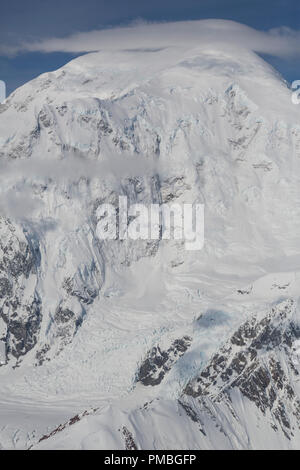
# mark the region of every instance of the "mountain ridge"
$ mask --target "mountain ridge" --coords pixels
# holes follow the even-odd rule
[[[213,440],[213,435],[205,442],[204,435],[215,432],[215,426],[209,417],[199,436],[194,408],[182,394],[248,317],[290,298],[297,307],[300,261],[298,243],[300,194],[299,190],[300,142],[299,109],[292,104],[290,90],[271,68],[254,54],[239,48],[205,48],[197,46],[193,48],[101,52],[79,57],[59,70],[41,76],[16,91],[0,106],[1,224],[0,264],[1,364],[0,408],[7,403],[7,395],[20,399],[26,411],[28,397],[33,396],[42,410],[46,403],[52,403],[54,419],[47,417],[43,423],[34,419],[30,430],[12,414],[12,430],[0,429],[0,443],[24,447],[36,444],[36,437],[46,435],[57,426],[92,407],[100,407],[96,417],[88,416],[98,429],[96,442],[87,437],[87,446],[102,445],[122,446],[117,430],[125,426],[137,446],[170,448],[180,441],[178,431],[162,424],[170,440],[160,437],[147,442],[139,408],[127,404],[136,399],[141,404],[153,400],[168,421],[180,411],[191,446],[249,448],[260,446],[252,431],[258,424],[239,422],[244,434],[253,436],[240,441],[232,431],[233,422],[226,416],[228,427]],[[99,241],[96,236],[97,208],[104,202],[116,206],[120,195],[127,196],[129,203],[203,203],[205,207],[205,245],[197,254],[185,251],[182,241],[128,240]],[[141,365],[150,363],[163,369],[160,383],[143,388],[137,381]],[[279,447],[294,446],[284,426],[274,440]],[[85,421],[71,426],[80,433],[74,439],[74,445],[84,446]],[[262,423],[260,437],[269,424],[259,406],[251,404]],[[136,421],[135,431],[121,420],[124,413]],[[106,438],[102,431],[110,422],[114,424]],[[57,403],[68,401],[67,415]],[[16,428],[22,437],[13,442]],[[288,400],[285,412],[291,420]],[[280,388],[272,377],[277,394]],[[53,445],[46,438],[42,445]],[[290,360],[286,351],[283,361]]]

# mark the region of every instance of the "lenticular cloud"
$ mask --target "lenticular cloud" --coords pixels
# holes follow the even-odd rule
[[[260,53],[264,53],[282,57],[299,54],[299,46],[300,32],[284,27],[274,29],[267,31],[260,31],[233,21],[212,19],[207,20],[161,23],[151,23],[139,22],[123,27],[77,33],[63,38],[52,38],[31,42],[26,42],[15,47],[0,47],[2,53],[11,54],[27,51],[35,51],[47,53],[54,52],[65,52],[78,53],[102,50],[138,49],[145,49],[162,48],[178,46],[192,46],[196,44],[211,45],[219,43],[238,46]]]

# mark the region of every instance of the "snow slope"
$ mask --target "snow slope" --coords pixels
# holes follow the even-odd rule
[[[1,447],[78,448],[299,448],[298,359],[299,324],[300,222],[300,109],[291,102],[291,91],[272,68],[253,53],[237,47],[196,45],[93,53],[76,59],[57,71],[43,75],[15,91],[0,107],[1,218],[0,223],[0,363],[0,443]],[[204,203],[205,207],[205,247],[199,252],[187,252],[180,241],[99,241],[95,235],[97,206],[105,201],[117,205],[118,195],[127,195],[130,202]],[[231,343],[234,336],[248,322],[254,321],[253,334],[242,344]],[[217,359],[221,357],[228,374],[222,378]],[[196,385],[206,372],[205,392]],[[265,332],[260,344],[254,342],[263,327]]]

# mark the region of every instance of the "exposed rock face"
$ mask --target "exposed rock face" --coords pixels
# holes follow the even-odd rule
[[[192,339],[188,336],[184,336],[183,338],[175,340],[167,350],[161,350],[159,346],[155,346],[149,351],[146,359],[142,363],[138,372],[137,381],[146,386],[154,386],[160,384],[164,378],[167,372],[171,369],[174,364],[186,351],[190,346]]]
[[[137,446],[136,446],[132,433],[125,427],[127,426],[123,426],[122,431],[122,432],[124,439],[125,446],[125,450],[138,450]]]
[[[34,347],[37,342],[41,319],[40,302],[39,300],[34,300],[30,305],[26,305],[26,312],[24,318],[19,317],[18,313],[12,314],[7,322],[7,335],[6,339],[7,351],[7,355],[12,354],[16,359],[24,355]]]
[[[43,308],[44,299],[41,290],[41,254],[38,236],[31,229],[13,222],[6,218],[0,216],[0,365],[4,364],[11,358],[20,362],[21,358],[35,347],[39,341],[39,335],[43,318]],[[58,305],[52,314],[52,319],[44,318],[46,322],[45,326],[49,331],[49,339],[54,336],[58,338],[57,343],[58,351],[71,340],[80,325],[85,314],[85,306],[93,302],[100,289],[99,269],[92,258],[90,270],[81,265],[72,277],[66,278],[59,287]],[[50,346],[48,341],[40,345],[36,352],[37,364],[42,364],[45,358],[49,356]]]
[[[11,223],[8,219],[0,218],[0,317],[2,324],[1,332],[2,352],[1,362],[4,363],[12,356],[17,359],[24,355],[34,347],[37,342],[41,319],[41,303],[36,286],[37,282],[37,273],[39,262],[39,252],[38,247],[34,248],[21,229]]]
[[[201,414],[201,410],[207,402],[220,403],[226,403],[236,420],[238,414],[234,411],[236,404],[232,397],[234,390],[238,389],[240,393],[249,399],[264,415],[268,414],[274,428],[278,429],[278,425],[289,439],[293,434],[295,427],[299,429],[300,415],[300,401],[296,383],[298,379],[300,367],[299,363],[295,365],[292,359],[292,347],[300,337],[300,324],[295,322],[294,312],[296,308],[292,300],[286,300],[273,307],[265,317],[259,318],[255,315],[237,329],[229,341],[212,357],[207,366],[198,377],[191,381],[185,389],[184,396],[194,397],[198,403],[192,412],[192,419],[196,419],[197,412]]]

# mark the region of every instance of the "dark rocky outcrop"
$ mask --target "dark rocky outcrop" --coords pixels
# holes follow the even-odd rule
[[[273,419],[273,426],[279,426],[287,437],[292,435],[291,415],[300,421],[300,401],[294,388],[293,378],[299,373],[291,360],[292,344],[300,338],[300,327],[293,319],[294,305],[293,300],[286,300],[273,307],[270,313],[260,319],[254,316],[239,327],[226,344],[212,357],[207,365],[196,378],[189,382],[184,391],[183,397],[192,396],[199,404],[199,411],[206,400],[216,403],[227,403],[231,408],[232,392],[236,389],[244,396],[256,405],[263,414],[270,413]],[[193,420],[197,419],[197,410],[193,410]]]
[[[40,299],[36,289],[37,279],[37,271],[40,259],[39,247],[31,241],[19,226],[13,224],[10,220],[0,217],[0,318],[5,325],[4,334],[1,339],[4,344],[6,358],[1,358],[2,365],[11,357],[17,359],[29,352],[37,343],[42,316],[41,312],[42,308]],[[26,290],[24,287],[29,279],[32,287]]]
[[[148,353],[146,359],[142,363],[139,369],[138,374],[137,381],[147,386],[149,385],[154,386],[160,384],[168,371],[169,371],[177,360],[184,354],[191,344],[191,338],[188,336],[184,336],[183,338],[175,340],[167,350],[161,350],[159,346],[153,347]]]

